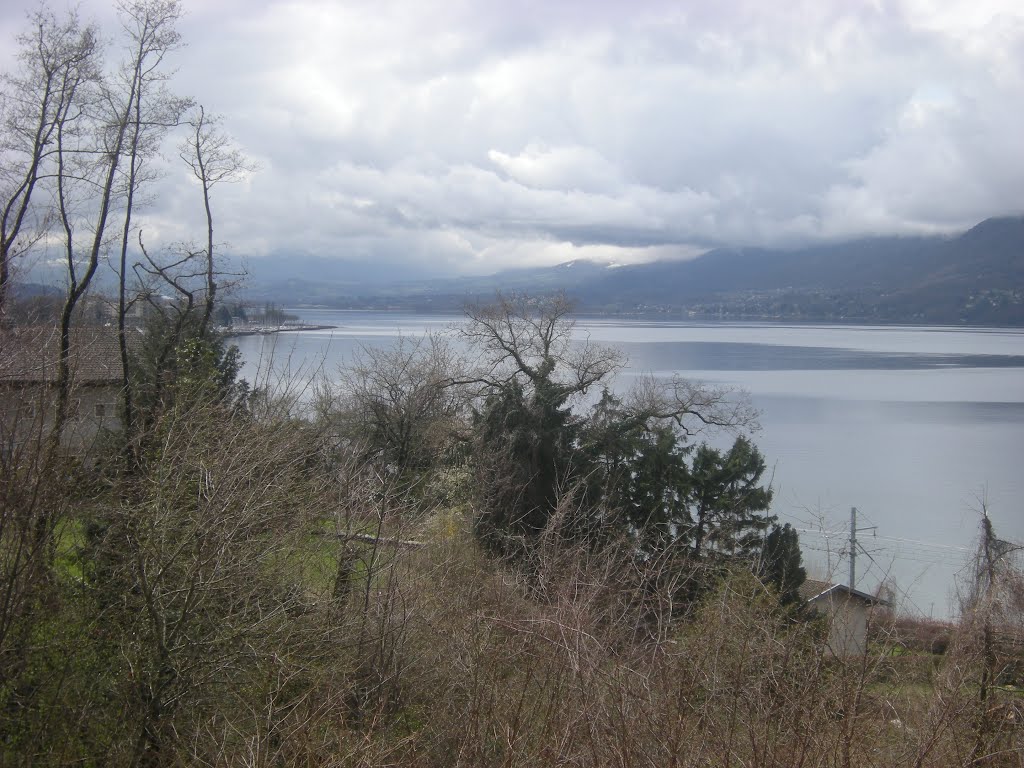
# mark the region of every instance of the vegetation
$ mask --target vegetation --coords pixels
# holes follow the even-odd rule
[[[127,454],[124,432],[111,434],[83,463],[26,449],[4,456],[0,502],[5,603],[0,618],[0,748],[4,764],[225,765],[740,764],[763,765],[1014,765],[1021,745],[1019,657],[1001,638],[1020,636],[1019,578],[1011,548],[985,529],[970,622],[951,628],[948,647],[922,646],[923,629],[879,616],[867,655],[834,659],[823,642],[823,625],[786,606],[800,577],[796,534],[762,514],[771,492],[759,485],[764,462],[745,436],[725,451],[688,443],[697,423],[741,424],[747,413],[720,394],[678,385],[564,408],[578,372],[615,362],[610,352],[534,342],[522,321],[556,339],[571,338],[563,305],[507,296],[486,311],[523,330],[516,350],[527,369],[549,375],[531,381],[514,358],[505,376],[483,355],[471,367],[440,340],[404,341],[390,350],[368,350],[340,390],[323,389],[311,408],[296,410],[295,400],[240,388],[234,358],[190,320],[171,346],[157,324],[139,354],[139,393],[160,392],[139,398],[142,430]],[[539,472],[538,455],[549,455],[562,472]]]
[[[67,342],[58,349],[57,417],[2,425],[0,449],[0,761],[5,765],[360,765],[1016,765],[1022,747],[1019,648],[1024,610],[1016,547],[998,539],[986,518],[973,593],[941,656],[901,641],[897,624],[878,624],[870,651],[855,658],[832,658],[823,640],[827,621],[801,614],[796,590],[803,578],[796,532],[770,517],[764,459],[749,438],[755,415],[738,394],[684,380],[644,381],[627,394],[610,389],[619,353],[574,339],[570,304],[562,297],[497,296],[494,303],[468,306],[459,334],[466,356],[445,338],[406,339],[390,350],[366,349],[335,386],[325,381],[310,399],[239,381],[239,359],[212,328],[220,306],[209,192],[243,167],[199,111],[190,124],[191,166],[203,188],[208,227],[202,247],[150,252],[139,235],[138,282],[118,285],[118,353],[129,359],[119,386],[124,405],[118,429],[99,430],[86,450],[63,440],[76,393]],[[145,176],[118,172],[145,157],[141,100],[133,96],[99,169],[125,186],[94,184],[78,211],[114,206],[130,230],[132,190]],[[81,316],[89,287],[60,195],[27,199],[14,189],[37,225],[67,235],[69,286],[60,316],[63,341]],[[169,46],[177,5],[163,0],[123,6],[147,35],[156,20]],[[91,43],[95,35],[41,14],[38,40],[59,38]],[[148,304],[142,335],[127,320],[132,304]],[[699,442],[709,430],[732,437],[726,449]],[[39,162],[51,163],[63,150],[46,139]],[[53,176],[25,171],[44,186],[61,176]],[[145,88],[136,58],[135,95]],[[89,250],[86,276],[99,267]],[[927,655],[924,666],[898,663]]]

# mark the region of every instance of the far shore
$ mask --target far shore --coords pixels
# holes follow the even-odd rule
[[[236,337],[258,335],[266,335],[289,332],[331,330],[339,327],[334,325],[314,324],[286,324],[288,325],[266,326],[254,326],[237,329],[233,327],[225,329],[224,335],[227,337]]]

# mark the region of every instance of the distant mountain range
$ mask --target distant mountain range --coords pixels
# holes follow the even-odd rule
[[[712,250],[695,259],[619,266],[577,260],[547,268],[507,270],[490,276],[410,281],[390,284],[330,280],[321,269],[317,280],[294,278],[279,282],[253,264],[249,294],[253,299],[348,308],[398,308],[419,311],[452,311],[469,299],[485,299],[497,290],[564,291],[577,300],[581,311],[669,316],[822,321],[900,322],[1024,325],[1024,220],[1023,216],[987,219],[959,236],[864,238],[843,243],[790,249],[726,248]]]

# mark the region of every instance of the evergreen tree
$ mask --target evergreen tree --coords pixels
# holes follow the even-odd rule
[[[778,590],[781,602],[787,605],[797,603],[800,598],[797,591],[806,578],[806,572],[802,565],[802,559],[797,531],[787,523],[782,526],[775,525],[766,537],[762,554],[762,578],[767,583],[773,584]]]
[[[687,441],[693,419],[704,425],[736,427],[745,419],[743,408],[723,407],[724,393],[679,380],[641,383],[623,400],[609,392],[604,382],[619,364],[616,352],[573,342],[566,298],[535,299],[516,294],[490,306],[469,307],[462,334],[480,356],[480,369],[460,383],[480,388],[473,433],[478,495],[477,533],[490,549],[507,556],[527,553],[535,539],[550,528],[557,509],[559,538],[594,545],[625,536],[633,543],[638,559],[652,563],[671,553],[696,561],[733,556],[753,561],[774,518],[765,514],[773,497],[770,489],[759,486],[766,466],[758,449],[741,436],[725,454],[704,444],[694,451]],[[601,400],[587,414],[572,406],[594,385],[605,386]],[[571,514],[563,515],[562,502],[572,495]]]
[[[478,444],[477,465],[481,472],[482,490],[486,500],[476,522],[477,533],[489,547],[505,555],[515,554],[525,543],[545,530],[558,501],[560,490],[568,486],[577,475],[574,465],[573,447],[577,430],[577,422],[570,410],[551,396],[551,388],[540,382],[528,397],[521,383],[514,380],[505,387],[491,394],[476,415],[475,426]]]
[[[634,541],[641,558],[653,557],[676,543],[680,532],[687,525],[686,490],[689,485],[689,471],[685,460],[689,450],[669,423],[638,421],[616,396],[606,390],[588,420],[582,446],[591,480],[590,502],[604,507],[610,517],[607,523],[613,528],[624,529]]]
[[[467,321],[459,332],[479,357],[479,369],[468,374],[460,383],[477,391],[480,403],[474,417],[474,458],[478,474],[479,510],[476,526],[477,533],[490,548],[504,555],[522,554],[533,539],[546,530],[562,495],[587,475],[577,448],[581,418],[572,411],[573,404],[618,367],[619,361],[615,351],[586,344],[576,346],[572,340],[571,304],[563,295],[536,299],[515,293],[507,297],[499,296],[496,304],[467,307]],[[586,535],[587,526],[579,527],[576,519],[559,533],[574,539]]]
[[[704,444],[697,449],[692,463],[687,499],[690,515],[689,539],[694,557],[701,558],[711,552],[735,556],[750,556],[759,551],[766,530],[776,519],[764,513],[769,509],[773,493],[771,489],[759,486],[766,464],[760,452],[747,438],[740,435],[726,454]]]

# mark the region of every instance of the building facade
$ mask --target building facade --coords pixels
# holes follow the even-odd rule
[[[887,605],[886,601],[844,585],[809,579],[798,590],[809,610],[825,617],[829,623],[829,630],[826,642],[828,648],[835,656],[844,657],[864,654],[867,648],[867,632],[872,610],[877,606]]]
[[[0,333],[0,449],[10,454],[41,443],[52,431],[57,398],[57,376],[60,341],[59,329],[33,326],[2,329]],[[83,327],[74,329],[71,338],[71,400],[61,443],[63,449],[71,455],[86,456],[101,434],[121,429],[121,394],[123,383],[123,370],[116,331],[107,327]]]

